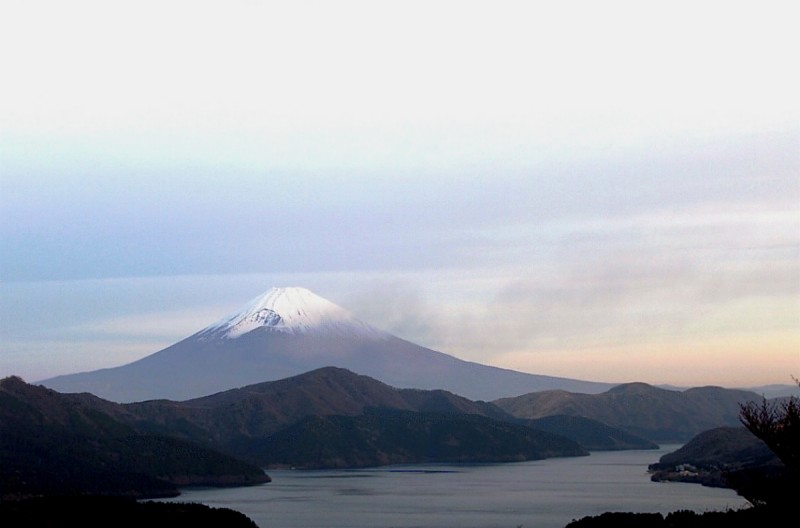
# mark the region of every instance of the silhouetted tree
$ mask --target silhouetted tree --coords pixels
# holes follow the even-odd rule
[[[742,471],[728,475],[729,484],[741,495],[755,505],[765,505],[785,507],[795,504],[798,498],[797,493],[800,487],[800,399],[792,396],[782,400],[768,401],[764,398],[761,403],[749,402],[741,406],[740,420],[747,429],[766,444],[784,464],[785,469],[767,468],[759,468]]]
[[[750,402],[741,406],[740,420],[747,429],[764,442],[787,467],[796,471],[800,460],[800,399],[792,396],[782,401],[775,401],[771,402],[763,399],[761,403]]]

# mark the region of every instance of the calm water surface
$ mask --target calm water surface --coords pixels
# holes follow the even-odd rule
[[[591,456],[509,464],[393,466],[363,470],[289,471],[269,471],[274,482],[257,487],[226,489],[190,489],[174,500],[199,502],[216,507],[226,507],[243,512],[261,527],[298,528],[388,528],[395,527],[464,528],[519,527],[562,528],[571,520],[608,511],[669,512],[685,508],[700,512],[745,506],[746,502],[730,490],[707,488],[696,484],[654,483],[649,480],[646,466],[679,446],[666,446],[657,451],[598,452]]]

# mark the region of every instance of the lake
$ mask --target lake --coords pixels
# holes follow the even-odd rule
[[[565,458],[507,464],[475,465],[457,465],[433,464],[350,470],[298,471],[268,471],[274,482],[256,487],[220,489],[187,489],[175,501],[198,502],[214,507],[226,507],[243,512],[261,527],[300,528],[413,528],[477,528],[512,527],[562,528],[571,520],[608,511],[667,512],[684,509],[700,512],[746,506],[746,502],[731,490],[708,488],[695,484],[650,482],[647,467],[665,453],[675,450],[678,446],[664,446],[660,450],[640,451],[596,452],[588,457]]]

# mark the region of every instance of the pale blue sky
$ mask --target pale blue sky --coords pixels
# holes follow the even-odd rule
[[[538,373],[607,381],[744,385],[787,383],[800,372],[800,84],[794,53],[800,46],[793,3],[673,2],[656,7],[634,2],[45,2],[5,2],[0,9],[0,56],[6,81],[0,87],[0,347],[0,375],[17,373],[29,379],[129,362],[191,334],[272,286],[302,285],[352,310],[369,322],[418,343],[470,360]]]

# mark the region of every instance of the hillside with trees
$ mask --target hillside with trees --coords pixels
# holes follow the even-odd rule
[[[738,431],[718,430],[701,435],[682,453],[674,453],[666,462],[673,463],[679,460],[695,460],[698,464],[711,463],[727,463],[731,456],[740,456],[754,465],[722,472],[721,477],[725,485],[732,488],[751,503],[751,507],[745,509],[702,513],[679,511],[667,515],[615,512],[580,519],[568,524],[567,528],[710,528],[733,526],[795,526],[797,493],[800,488],[800,399],[793,397],[776,400],[749,401],[740,405],[739,419],[749,433],[762,442],[774,454],[763,464],[764,455],[757,443]],[[720,447],[719,438],[738,438],[734,446]],[[778,458],[779,464],[774,463],[774,458]]]
[[[268,467],[290,467],[306,469],[367,467],[394,464],[429,463],[488,463],[515,462],[565,456],[584,456],[590,453],[577,443],[566,438],[527,427],[476,415],[384,410],[371,410],[361,416],[310,416],[265,439],[254,439],[241,446],[239,451],[249,454],[249,458],[260,461]]]
[[[715,387],[699,387],[680,391],[663,389],[639,382],[620,385],[600,394],[583,394],[560,391],[546,391],[497,400],[492,403],[514,416],[523,419],[536,419],[555,415],[578,416],[591,419],[658,443],[683,443],[703,431],[717,427],[739,425],[740,404],[761,399],[753,392]]]
[[[194,485],[246,485],[268,482],[269,478],[259,467],[194,443],[166,436],[141,433],[83,401],[78,401],[48,389],[27,384],[17,377],[0,380],[0,498],[46,495],[110,495],[134,497],[161,497],[178,495],[177,486]]]

